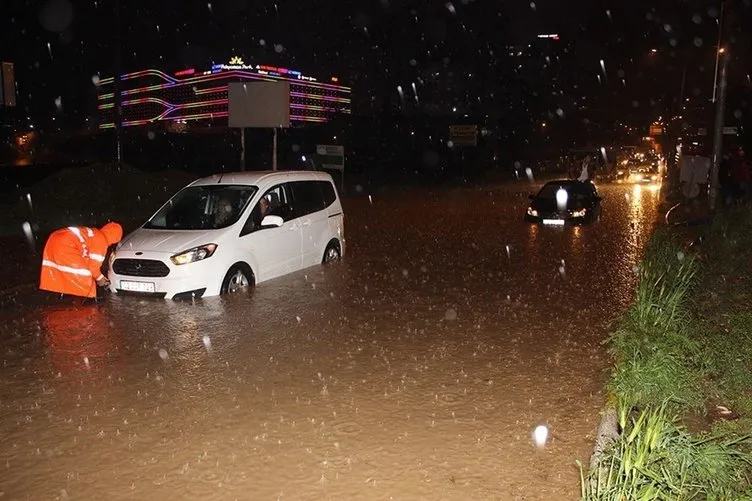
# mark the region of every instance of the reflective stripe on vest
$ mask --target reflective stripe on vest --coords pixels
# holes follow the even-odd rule
[[[92,276],[91,271],[87,269],[83,269],[66,266],[60,265],[51,261],[47,260],[43,260],[42,265],[56,269],[63,272],[81,276]]]
[[[97,254],[89,254],[89,257],[93,260],[100,262],[103,262],[105,258],[105,256]]]

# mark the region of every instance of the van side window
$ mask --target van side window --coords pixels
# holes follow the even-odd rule
[[[301,217],[322,210],[326,207],[322,190],[319,183],[312,181],[296,181],[290,183],[294,200],[295,212],[295,217]]]
[[[315,181],[320,186],[324,199],[324,203],[325,207],[329,207],[334,203],[336,199],[336,195],[334,187],[331,182],[323,181]]]
[[[290,202],[289,190],[284,183],[273,187],[265,192],[256,204],[253,209],[241,232],[241,236],[261,229],[261,223],[264,216],[271,215],[276,215],[281,217],[286,221],[292,219],[292,208]]]

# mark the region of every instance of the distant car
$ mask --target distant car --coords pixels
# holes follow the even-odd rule
[[[567,179],[547,182],[536,195],[530,195],[530,203],[525,215],[525,220],[529,222],[556,225],[563,225],[567,223],[581,224],[595,222],[600,216],[602,199],[593,183],[589,181],[584,182]]]
[[[130,293],[168,299],[195,298],[246,291],[255,284],[312,266],[339,260],[345,253],[343,208],[331,176],[327,173],[310,171],[278,171],[274,172],[246,172],[217,175],[195,181],[178,192],[140,228],[126,236],[110,257],[109,275],[111,291],[120,294]]]

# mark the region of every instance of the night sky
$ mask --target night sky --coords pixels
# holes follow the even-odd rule
[[[453,112],[511,114],[532,122],[586,115],[595,122],[646,122],[677,107],[679,95],[707,101],[712,92],[720,2],[699,1],[513,1],[469,0],[437,1],[383,0],[340,2],[317,0],[216,0],[212,2],[186,0],[122,1],[122,67],[125,72],[153,67],[173,72],[190,67],[203,69],[239,54],[246,62],[285,66],[324,80],[335,75],[354,88],[357,113],[397,112],[441,114]],[[94,90],[93,75],[110,76],[114,71],[116,20],[113,0],[53,0],[41,1],[6,1],[0,25],[0,59],[15,62],[21,108],[38,121],[57,115],[60,122],[75,123],[84,119]],[[726,38],[733,48],[732,73],[738,87],[749,96],[745,66],[749,68],[750,28],[750,0],[733,0],[728,7]],[[398,85],[412,97],[411,84],[415,82],[420,104],[401,102]],[[560,41],[538,40],[538,33],[559,33]],[[529,43],[535,46],[520,57],[510,47],[526,48]],[[739,112],[747,111],[740,97]]]

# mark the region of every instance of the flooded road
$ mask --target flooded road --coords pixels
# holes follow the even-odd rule
[[[4,499],[218,499],[370,500],[375,499],[578,499],[580,475],[574,461],[589,458],[609,362],[601,344],[609,322],[630,302],[636,277],[634,269],[657,216],[659,193],[622,186],[603,186],[603,219],[590,227],[535,227],[521,221],[532,186],[508,185],[496,189],[415,191],[347,202],[347,260],[329,268],[318,267],[263,284],[246,297],[207,299],[194,304],[113,297],[103,304],[77,308],[29,297],[26,307],[0,310],[2,357],[0,396],[0,496]],[[530,435],[541,423],[549,428],[549,443],[537,449]]]

